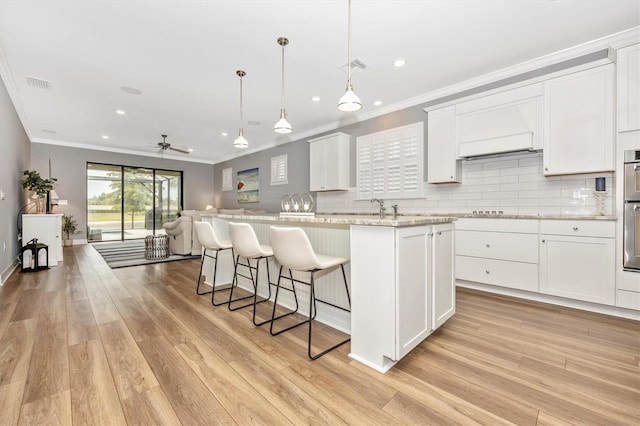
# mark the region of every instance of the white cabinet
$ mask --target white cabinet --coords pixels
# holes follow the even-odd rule
[[[448,224],[434,225],[431,233],[432,239],[430,261],[432,296],[432,325],[433,331],[437,329],[449,319],[455,312],[456,305],[454,275],[454,223],[446,223]]]
[[[451,106],[444,108],[433,110],[428,112],[427,132],[427,179],[428,183],[439,183],[462,182],[460,160],[457,159],[457,148],[455,128],[455,106]]]
[[[602,221],[556,221],[550,220],[541,222],[540,267],[540,292],[546,294],[614,306],[616,293],[615,278],[615,223]]]
[[[545,175],[571,174],[608,171],[614,171],[614,65],[606,65],[544,81],[544,118],[543,169]]]
[[[351,281],[352,285],[351,334],[351,357],[381,372],[385,372],[455,313],[455,290],[453,276],[453,224],[439,224],[407,227],[351,226]]]
[[[497,286],[537,292],[538,288],[538,220],[497,219],[460,219],[456,224],[455,244],[456,248],[456,279],[481,283]]]
[[[62,229],[62,214],[24,214],[22,217],[22,244],[24,245],[34,238],[37,238],[38,242],[48,245],[48,251],[49,255],[48,262],[49,267],[54,266],[63,260],[62,237],[61,239]]]
[[[540,148],[542,116],[542,84],[538,83],[501,92],[465,102],[456,105],[456,137],[458,145],[458,156],[463,157],[469,157],[525,150],[534,150]]]
[[[617,99],[618,107],[618,132],[640,130],[640,44],[634,45],[622,48],[617,51],[617,85],[618,95]]]
[[[310,144],[310,191],[349,190],[350,168],[350,135],[343,133],[335,133],[308,141]]]

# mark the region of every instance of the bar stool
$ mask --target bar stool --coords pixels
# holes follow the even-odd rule
[[[350,337],[315,355],[311,354],[312,340],[312,324],[317,312],[316,307],[316,301],[330,305],[350,313],[350,298],[344,266],[349,260],[345,258],[316,254],[306,234],[301,228],[291,227],[272,227],[270,229],[270,240],[275,258],[281,266],[277,283],[270,328],[270,334],[274,336],[304,324],[308,322],[308,355],[310,359],[314,360],[334,349],[350,341]],[[349,308],[347,309],[316,298],[315,293],[315,276],[316,272],[335,268],[341,266]],[[274,324],[276,320],[298,312],[298,302],[294,283],[302,283],[310,286],[309,309],[308,319],[290,326],[284,329],[274,332]],[[295,297],[296,310],[275,317],[278,296],[280,288],[291,291]],[[292,271],[309,272],[310,276],[309,282],[294,279]],[[281,278],[291,281],[291,288],[280,286]],[[283,268],[289,269],[289,277],[282,274]]]
[[[256,322],[256,305],[271,299],[271,288],[268,258],[273,257],[273,252],[271,246],[260,244],[252,226],[246,223],[237,223],[229,222],[229,232],[231,241],[235,255],[234,282],[230,293],[229,302],[229,309],[233,311],[244,307],[253,306],[253,316],[252,320],[254,325],[259,326],[271,321],[270,319],[260,322]],[[233,290],[238,284],[238,276],[251,280],[254,291],[252,295],[246,296],[233,300]],[[258,301],[259,268],[261,259],[265,261],[267,274],[268,297]],[[249,298],[253,298],[253,302],[232,308],[231,303]],[[244,275],[238,272],[238,266],[244,266],[249,270],[250,276]],[[242,263],[239,258],[244,258],[247,263]],[[250,265],[252,260],[255,260],[255,266]]]
[[[197,236],[203,248],[203,252],[196,290],[197,295],[212,294],[211,303],[215,306],[219,306],[230,302],[216,303],[215,300],[215,292],[227,290],[233,287],[233,281],[231,287],[216,289],[216,277],[219,251],[232,250],[232,257],[233,253],[232,245],[230,241],[218,239],[212,226],[208,222],[194,221],[193,224],[195,228]],[[204,292],[199,291],[205,257],[208,257],[214,260],[214,267],[212,285],[212,290]],[[207,251],[212,251],[213,255],[208,254]]]

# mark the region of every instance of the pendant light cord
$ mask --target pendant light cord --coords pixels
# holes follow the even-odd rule
[[[348,0],[348,61],[347,65],[348,69],[348,87],[351,87],[352,83],[351,78],[351,27],[351,0]]]
[[[243,89],[242,76],[240,76],[240,131],[242,134],[243,130]]]
[[[284,66],[284,43],[282,46],[282,86],[281,103],[281,107],[284,111],[285,105],[285,85]]]

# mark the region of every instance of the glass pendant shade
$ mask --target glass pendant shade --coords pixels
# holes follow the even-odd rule
[[[290,123],[286,120],[286,113],[284,109],[281,109],[280,119],[275,123],[274,127],[274,131],[277,133],[283,134],[287,134],[292,132],[292,127]]]
[[[233,145],[236,148],[242,148],[240,149],[248,148],[248,141],[244,138],[243,133],[243,124],[244,120],[243,120],[242,83],[242,78],[246,75],[246,71],[239,70],[235,72],[240,78],[240,126],[239,133],[238,137],[234,140]]]
[[[238,137],[234,140],[233,145],[236,148],[248,148],[248,141],[244,138],[242,129],[240,129]]]
[[[362,104],[360,99],[354,92],[351,84],[349,84],[346,92],[340,99],[338,103],[338,110],[345,112],[352,112],[360,110],[362,108]]]
[[[291,124],[287,121],[286,117],[285,102],[285,90],[284,67],[284,47],[288,45],[289,41],[286,37],[279,37],[276,42],[281,46],[282,50],[282,70],[281,93],[281,103],[280,116],[279,120],[275,123],[274,128],[274,132],[281,134],[287,134],[292,132],[292,128]]]
[[[347,58],[348,78],[347,89],[344,95],[339,99],[338,106],[338,110],[345,112],[352,112],[360,110],[362,107],[361,99],[354,93],[352,84],[351,71],[352,67],[351,60],[351,0],[348,0],[348,46],[347,51],[348,53]]]

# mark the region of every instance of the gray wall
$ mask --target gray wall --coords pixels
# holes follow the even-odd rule
[[[422,121],[426,122],[424,139],[426,144],[427,115],[423,109],[427,107],[501,87],[608,57],[608,50],[605,49],[535,70],[484,85],[442,98],[353,124],[344,126],[300,140],[224,162],[215,165],[215,177],[216,207],[232,208],[233,207],[260,208],[275,212],[280,210],[280,198],[285,194],[309,192],[309,145],[306,140],[337,132],[343,132],[352,135],[350,157],[351,161],[350,174],[350,187],[356,187],[356,165],[355,141],[357,137]],[[260,166],[260,203],[239,205],[236,200],[235,177],[236,171]],[[269,187],[270,158],[284,153],[289,154],[288,161],[289,185]],[[221,193],[222,169],[232,166],[234,177],[234,190]],[[426,165],[427,150],[424,151]],[[293,154],[298,160],[292,161]],[[427,170],[424,175],[426,182]]]
[[[48,176],[49,160],[51,160],[52,176],[58,179],[55,189],[60,198],[68,201],[68,205],[62,205],[55,208],[54,212],[73,215],[79,224],[78,229],[83,232],[75,236],[76,239],[86,239],[86,202],[87,198],[86,171],[86,163],[90,162],[183,171],[184,202],[183,209],[194,209],[203,210],[206,205],[214,205],[213,175],[214,170],[212,165],[199,163],[117,153],[44,144],[33,144],[31,155],[31,168],[38,171],[44,176]]]
[[[25,192],[21,186],[22,171],[29,169],[30,147],[29,140],[19,119],[2,80],[0,80],[0,146],[2,150],[0,157],[0,190],[5,191],[5,199],[0,201],[0,283],[4,282],[18,255],[21,246],[17,239],[18,232],[17,227],[17,217],[21,208],[25,203]]]
[[[280,201],[283,195],[309,192],[309,150],[307,142],[292,142],[269,149],[224,162],[215,165],[215,177],[214,181],[215,187],[215,207],[226,208],[263,209],[271,212],[280,212]],[[260,181],[260,203],[237,203],[237,171],[259,167]],[[270,186],[270,166],[271,157],[282,155],[287,153],[288,169],[288,184]],[[229,191],[222,191],[222,170],[232,166],[233,190]]]

